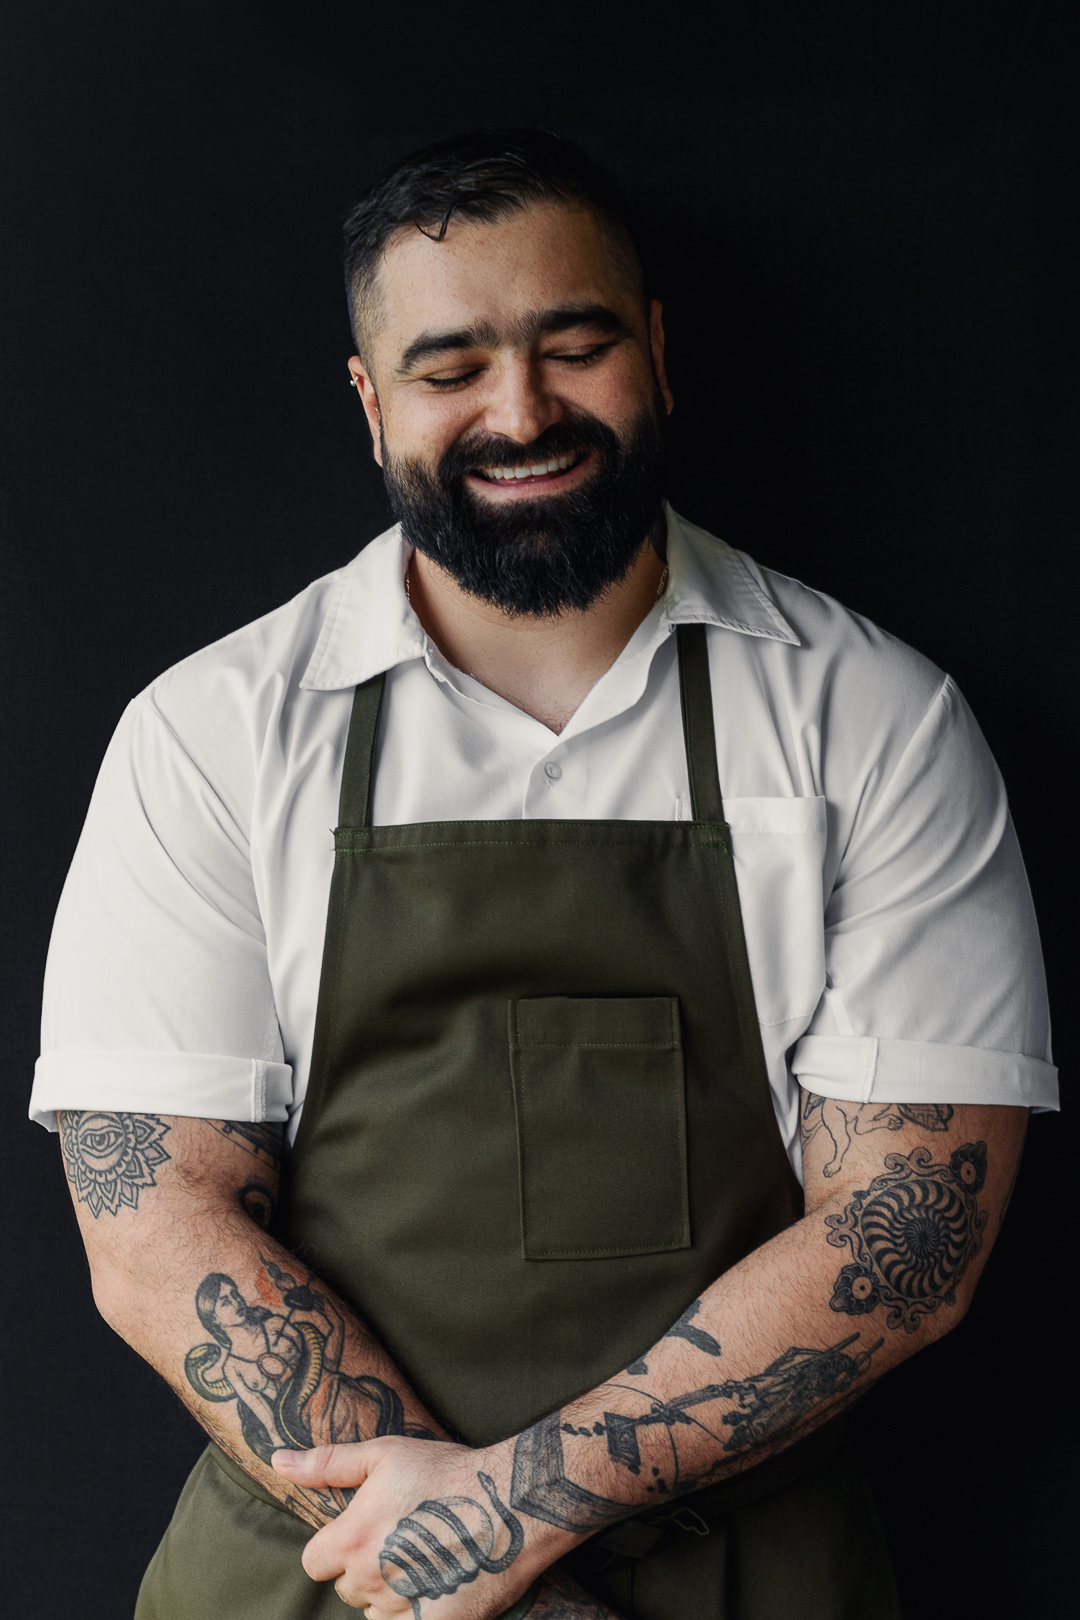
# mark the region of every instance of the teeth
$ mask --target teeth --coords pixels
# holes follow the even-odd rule
[[[526,479],[564,470],[571,465],[575,458],[574,453],[568,453],[543,463],[510,467],[485,467],[478,469],[486,478],[501,481]]]

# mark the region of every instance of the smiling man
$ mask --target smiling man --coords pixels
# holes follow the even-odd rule
[[[372,188],[348,221],[346,271],[358,353],[349,362],[398,522],[349,564],[273,614],[168,671],[130,706],[107,756],[56,921],[33,1115],[60,1124],[65,1165],[104,1317],[169,1380],[211,1435],[142,1587],[138,1620],[294,1620],[363,1607],[375,1619],[886,1620],[899,1613],[880,1529],[844,1430],[844,1410],[887,1370],[960,1322],[1003,1219],[1030,1106],[1057,1106],[1036,930],[999,775],[955,686],[919,656],[822,595],[771,573],[679,517],[663,502],[664,334],[616,194],[587,158],[551,135],[488,130],[410,156]]]

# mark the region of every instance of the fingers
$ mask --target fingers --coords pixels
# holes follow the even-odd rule
[[[469,1470],[475,1470],[476,1453],[442,1443],[387,1436],[372,1441],[322,1446],[308,1450],[276,1450],[271,1458],[275,1472],[303,1490],[331,1489],[357,1492],[349,1504],[306,1543],[302,1556],[303,1569],[316,1582],[333,1582],[338,1596],[351,1608],[367,1608],[369,1620],[407,1620],[414,1603],[387,1581],[380,1553],[395,1525],[413,1522],[407,1518],[430,1492],[453,1503],[460,1500],[457,1488],[463,1460],[454,1453],[460,1450]],[[431,1533],[423,1531],[425,1543],[431,1542]]]
[[[334,1590],[342,1602],[355,1609],[364,1611],[365,1620],[383,1620],[383,1617],[378,1616],[367,1601],[367,1596],[355,1581],[351,1580],[348,1574],[342,1574],[334,1585]]]
[[[346,1548],[333,1536],[334,1526],[328,1526],[307,1544],[302,1555],[303,1567],[311,1579],[318,1581],[333,1581],[336,1594],[346,1604],[356,1609],[364,1609],[369,1620],[402,1620],[403,1613],[407,1616],[411,1605],[386,1587],[376,1563],[372,1564],[357,1555],[356,1549]]]
[[[401,1620],[401,1616],[408,1613],[409,1608],[408,1604],[403,1604],[401,1609],[393,1612],[380,1610],[364,1600],[363,1595],[357,1595],[357,1589],[349,1584],[346,1577],[342,1577],[335,1585],[335,1591],[342,1602],[362,1612],[364,1620]]]
[[[323,1446],[301,1451],[279,1449],[273,1453],[271,1464],[278,1473],[300,1485],[318,1487],[355,1488],[362,1484],[377,1461],[382,1449],[378,1441]]]
[[[334,1581],[336,1591],[343,1601],[354,1607],[389,1600],[392,1610],[397,1607],[392,1593],[388,1591],[382,1578],[377,1551],[380,1541],[365,1533],[347,1509],[342,1515],[328,1523],[306,1543],[301,1556],[302,1567],[311,1579],[318,1582]]]
[[[358,1555],[358,1551],[341,1535],[339,1523],[334,1520],[305,1544],[301,1559],[304,1570],[312,1580],[320,1582],[334,1580],[338,1595],[354,1606],[361,1606],[365,1599],[373,1599],[382,1584],[377,1566],[365,1568]]]

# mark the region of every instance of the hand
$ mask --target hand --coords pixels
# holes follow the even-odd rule
[[[582,1538],[563,1535],[530,1519],[527,1547],[525,1524],[509,1507],[510,1456],[505,1447],[476,1450],[446,1443],[387,1437],[364,1443],[321,1447],[308,1451],[276,1451],[272,1460],[277,1473],[303,1487],[353,1489],[358,1493],[340,1515],[308,1541],[302,1560],[306,1572],[316,1581],[332,1580],[344,1603],[367,1610],[371,1620],[391,1620],[410,1611],[419,1620],[423,1600],[440,1598],[439,1620],[485,1620],[505,1613],[541,1571]]]

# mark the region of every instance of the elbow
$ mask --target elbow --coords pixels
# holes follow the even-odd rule
[[[126,1313],[123,1298],[125,1291],[114,1268],[105,1264],[95,1264],[92,1258],[90,1267],[93,1299],[98,1313],[109,1326],[119,1331],[118,1323]]]
[[[966,1316],[970,1306],[973,1289],[957,1290],[954,1302],[943,1301],[941,1307],[929,1317],[923,1319],[930,1331],[929,1336],[930,1340],[935,1342],[945,1337],[956,1329]]]
[[[129,1343],[134,1343],[140,1319],[145,1320],[147,1303],[145,1294],[125,1268],[105,1258],[90,1253],[89,1258],[93,1299],[99,1314],[110,1328]]]

